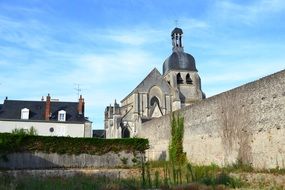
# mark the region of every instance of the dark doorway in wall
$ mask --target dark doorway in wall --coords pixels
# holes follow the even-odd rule
[[[122,126],[122,138],[130,138],[130,132],[128,128],[129,127],[124,126],[123,128]]]

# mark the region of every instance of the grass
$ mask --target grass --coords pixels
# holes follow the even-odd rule
[[[170,162],[148,162],[141,165],[141,176],[131,176],[134,178],[128,179],[118,179],[103,177],[96,177],[80,175],[68,178],[58,177],[44,177],[46,178],[28,176],[15,178],[13,177],[4,176],[0,177],[0,189],[39,189],[43,190],[48,189],[107,189],[113,190],[126,189],[149,189],[156,188],[173,190],[171,189],[189,189],[206,187],[209,189],[216,189],[219,187],[229,187],[233,188],[240,187],[244,185],[239,179],[236,179],[221,171],[216,165],[206,166],[194,166],[190,164],[185,165],[182,167],[177,167],[170,164]]]
[[[235,177],[228,172],[234,173],[238,173],[242,170],[238,168],[234,171],[233,166],[229,168],[221,168],[214,164],[207,166],[199,166],[187,164],[182,167],[174,167],[168,162],[159,162],[148,162],[143,164],[144,168],[136,168],[137,170],[141,170],[144,176],[130,176],[133,177],[128,179],[118,178],[113,178],[81,175],[70,177],[50,177],[40,178],[42,177],[21,176],[17,178],[5,175],[0,176],[0,189],[39,189],[43,190],[50,189],[54,190],[61,189],[99,189],[115,190],[126,189],[151,189],[174,190],[192,190],[190,189],[219,190],[234,188],[265,189],[280,190],[285,188],[279,184],[269,183],[265,180],[261,180],[252,184],[243,181],[239,178]]]
[[[92,189],[104,190],[107,189],[113,190],[118,189],[138,189],[140,185],[137,180],[131,179],[112,179],[105,177],[97,177],[85,176],[77,175],[79,176],[68,177],[70,178],[56,177],[48,177],[44,178],[34,177],[22,177],[18,179],[12,178],[8,179],[4,177],[0,178],[1,182],[0,183],[0,189],[7,189],[31,190],[35,189],[48,190],[55,190],[68,189],[72,190],[87,189],[85,190]]]
[[[149,188],[161,186],[165,187],[174,188],[174,187],[188,184],[193,183],[202,185],[203,184],[215,188],[218,186],[221,186],[233,188],[237,188],[247,185],[239,179],[230,176],[227,171],[213,164],[209,166],[196,166],[189,163],[182,166],[173,165],[169,162],[161,161],[156,161],[154,162],[150,162],[146,164],[145,173],[142,177],[146,181],[142,184]],[[151,169],[151,175],[149,174]]]
[[[190,189],[194,188],[205,187],[209,187],[206,189],[214,189],[214,187],[196,183],[180,185],[173,186],[169,186],[161,184],[155,184],[155,182],[153,186],[143,186],[141,181],[137,179],[112,179],[105,177],[100,177],[82,176],[78,175],[80,176],[75,176],[67,178],[59,177],[48,177],[44,178],[34,177],[22,177],[18,179],[13,178],[1,177],[0,180],[0,189],[7,190],[5,189],[29,190],[37,189],[46,190],[57,190],[66,189],[75,190],[82,189],[89,190],[87,189],[106,190],[126,190],[143,189],[156,188],[173,190],[176,189]]]

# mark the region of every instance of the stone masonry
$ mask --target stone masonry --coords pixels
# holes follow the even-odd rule
[[[250,164],[256,168],[285,168],[285,70],[281,71],[258,80],[198,102],[175,112],[175,113],[185,117],[184,126],[185,130],[184,139],[184,150],[187,154],[188,159],[191,163],[208,165],[212,163],[220,165],[229,165],[240,161],[246,164]],[[149,139],[151,148],[147,151],[147,157],[152,160],[167,158],[168,147],[170,136],[170,128],[171,114],[169,114],[144,123],[143,122],[138,131],[138,136]]]

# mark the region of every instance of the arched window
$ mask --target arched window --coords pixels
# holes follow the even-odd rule
[[[190,75],[189,72],[186,76],[186,83],[189,84],[193,84],[193,82],[191,78],[190,79]]]
[[[21,119],[29,119],[29,109],[25,108],[21,109]]]
[[[155,102],[159,107],[159,99],[155,96],[153,96],[150,101],[150,106],[153,106]]]
[[[62,110],[61,109],[58,113],[58,121],[66,121],[66,111]]]
[[[177,76],[177,84],[183,84],[183,80],[180,73],[178,73]]]

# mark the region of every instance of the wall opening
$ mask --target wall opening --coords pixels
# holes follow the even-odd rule
[[[155,96],[153,96],[150,101],[150,106],[154,106],[155,102],[159,107],[160,103],[159,105],[159,99]]]
[[[183,84],[183,80],[180,73],[178,73],[177,76],[177,84]]]
[[[122,127],[122,135],[121,133],[122,138],[130,138],[130,132],[127,126],[123,126],[125,127]]]
[[[193,82],[191,78],[190,79],[190,75],[189,72],[186,76],[186,83],[189,84],[193,84]]]

